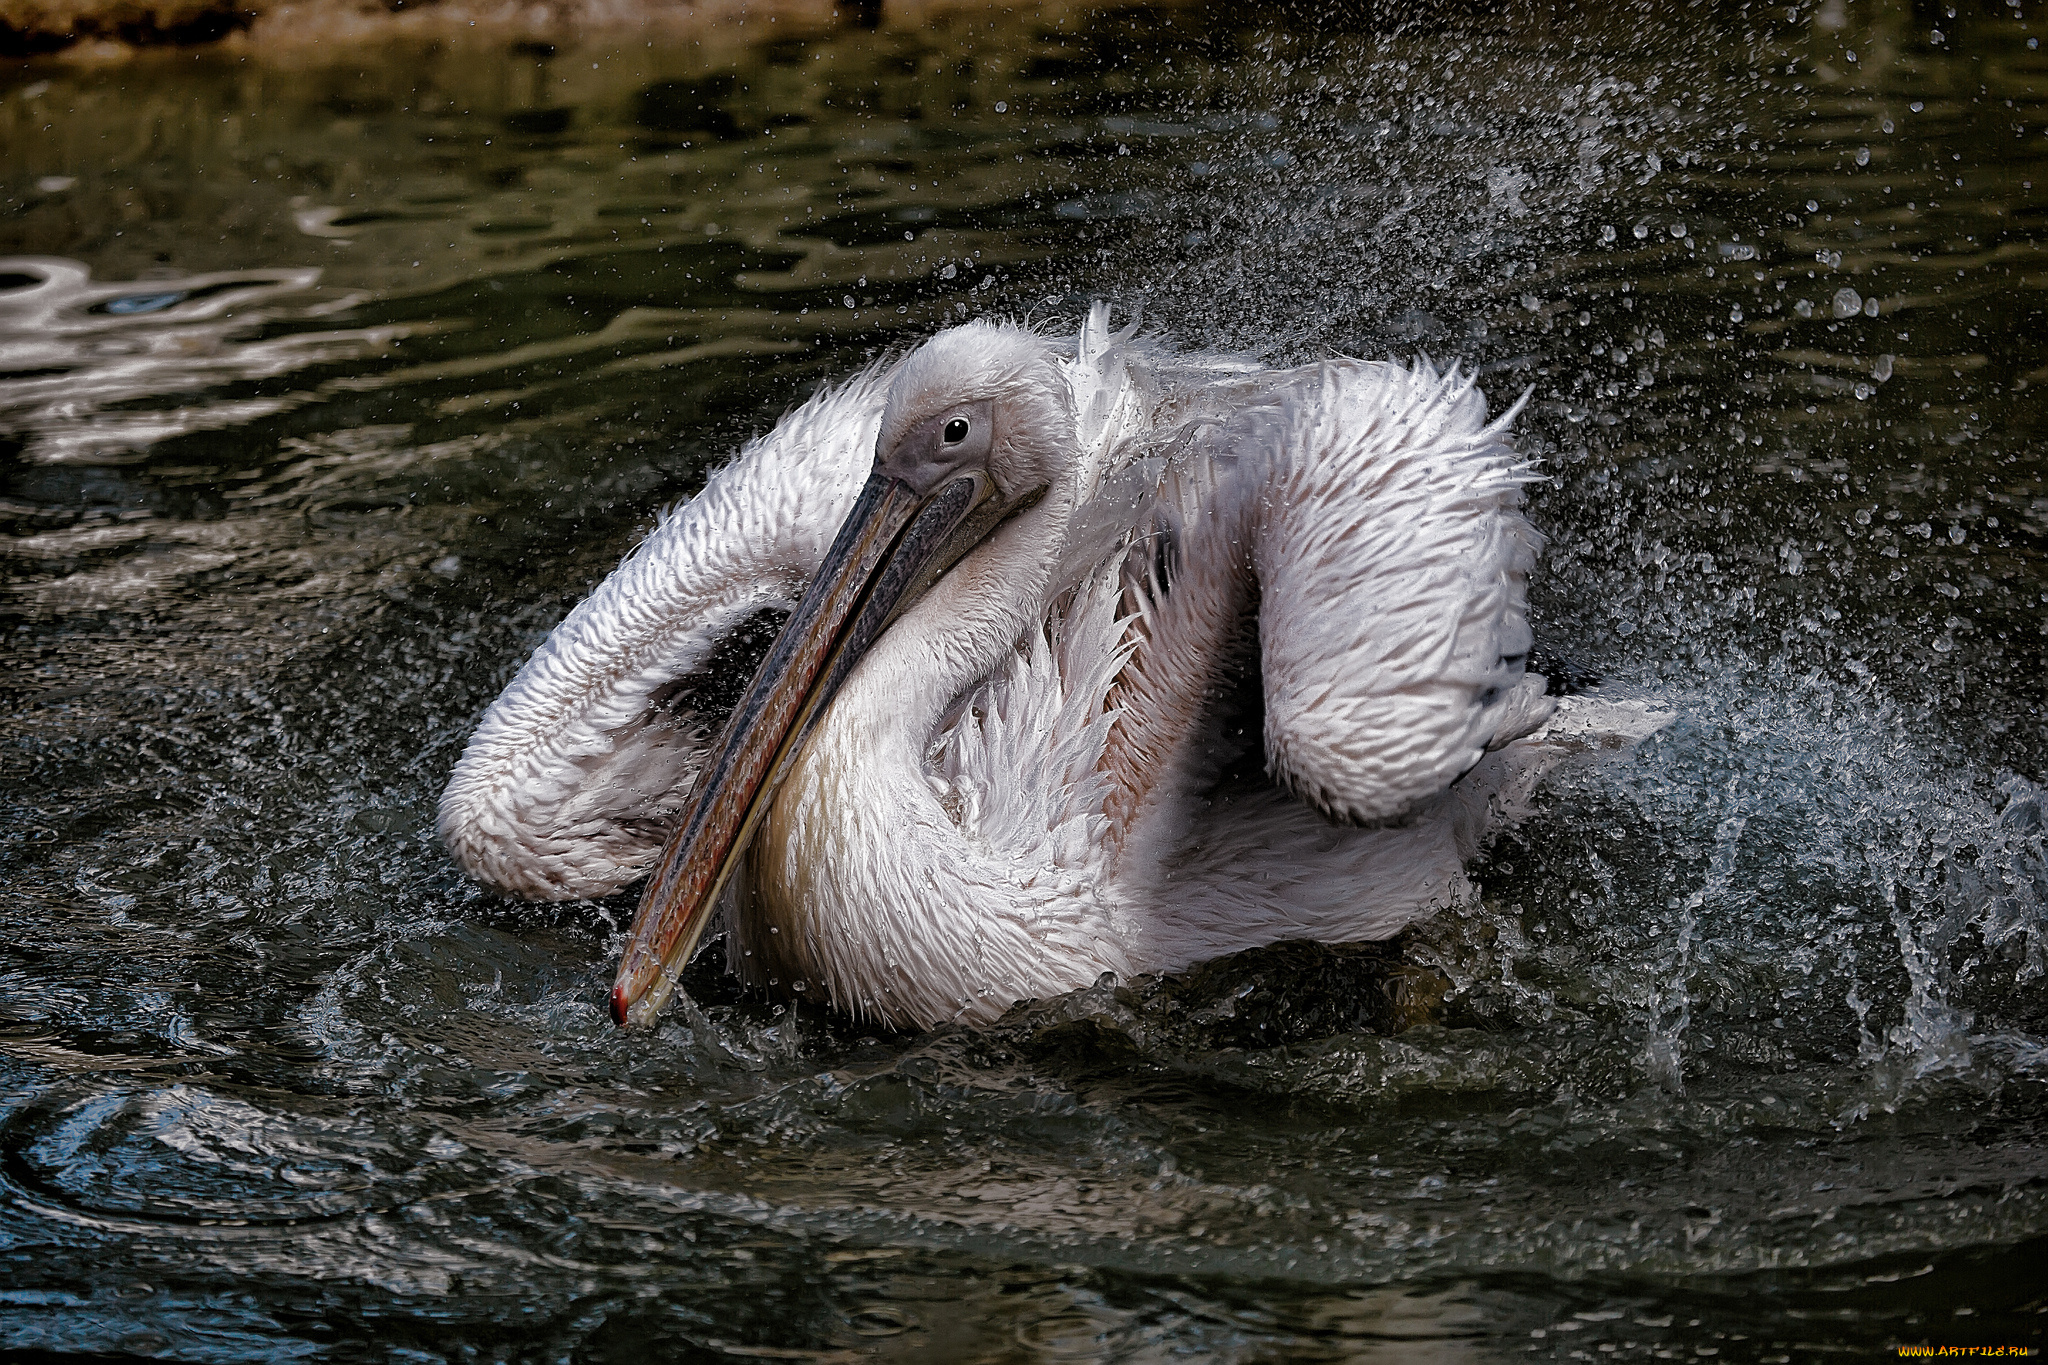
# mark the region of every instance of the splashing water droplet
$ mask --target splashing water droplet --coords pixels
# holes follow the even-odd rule
[[[1832,301],[1832,312],[1837,319],[1845,319],[1855,316],[1862,311],[1863,301],[1859,293],[1854,288],[1844,287],[1836,292]]]

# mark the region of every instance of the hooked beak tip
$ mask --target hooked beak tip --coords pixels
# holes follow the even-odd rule
[[[624,985],[616,985],[611,993],[610,1006],[613,1022],[620,1028],[629,1027],[630,1003]]]

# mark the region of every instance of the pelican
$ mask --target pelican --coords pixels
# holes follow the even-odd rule
[[[1542,542],[1522,511],[1532,470],[1470,380],[1432,367],[1338,358],[1293,369],[1177,349],[1096,305],[1073,337],[995,320],[960,324],[803,402],[675,508],[537,650],[482,718],[440,801],[439,832],[461,866],[491,888],[550,901],[600,897],[651,871],[610,1001],[621,1025],[652,1022],[709,923],[723,919],[728,966],[742,978],[894,1027],[991,1021],[1016,1002],[1289,939],[1375,940],[1472,894],[1462,868],[1534,768],[1515,756],[1556,705],[1528,663],[1527,584]],[[765,610],[789,613],[763,663],[728,716],[704,684]]]

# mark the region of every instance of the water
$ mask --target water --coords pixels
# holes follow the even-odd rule
[[[2048,1065],[2043,384],[2048,65],[2030,7],[1606,7],[1555,18],[1345,10],[1315,27],[1196,7],[956,16],[914,33],[769,25],[543,44],[486,36],[14,68],[0,79],[0,407],[6,661],[0,1047],[0,1342],[10,1352],[224,1359],[1397,1360],[1808,1358],[1910,1342],[2044,1345]],[[891,1037],[747,995],[701,964],[688,1005],[647,1036],[613,1031],[600,1005],[629,905],[524,907],[466,886],[431,838],[432,801],[477,714],[540,637],[710,464],[822,380],[962,315],[1068,318],[1100,295],[1198,342],[1300,356],[1426,352],[1473,367],[1496,404],[1530,390],[1523,441],[1552,474],[1534,508],[1551,541],[1536,604],[1548,644],[1680,716],[1635,752],[1566,772],[1476,872],[1486,904],[1383,950],[1282,949],[1022,1008],[994,1028]]]

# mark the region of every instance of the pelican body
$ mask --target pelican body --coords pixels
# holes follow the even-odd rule
[[[990,321],[956,326],[805,401],[671,513],[543,643],[484,716],[440,802],[440,832],[460,864],[488,886],[553,901],[604,896],[652,870],[611,999],[621,1024],[652,1021],[710,921],[722,915],[731,970],[892,1026],[991,1020],[1018,1001],[1291,938],[1373,940],[1471,894],[1462,869],[1515,779],[1510,747],[1551,715],[1544,679],[1527,671],[1526,587],[1541,541],[1521,511],[1532,473],[1470,382],[1431,368],[1340,359],[1288,370],[1189,352],[1110,323],[1100,304],[1072,338]],[[699,686],[724,645],[769,609],[789,616],[737,707],[722,715]]]

